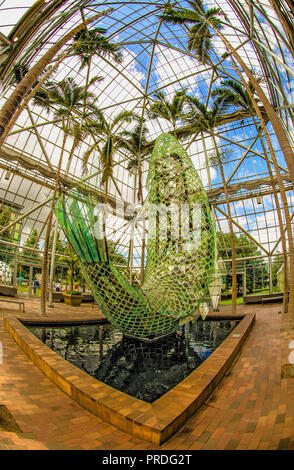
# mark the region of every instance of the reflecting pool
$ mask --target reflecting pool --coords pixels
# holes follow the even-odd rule
[[[28,329],[60,356],[99,380],[127,394],[150,403],[157,399],[179,383],[201,364],[216,349],[238,324],[240,320],[216,320],[206,319],[205,321],[199,320],[193,323],[188,323],[176,333],[155,342],[149,343],[126,337],[109,323],[105,323],[59,326],[33,326],[25,324]]]

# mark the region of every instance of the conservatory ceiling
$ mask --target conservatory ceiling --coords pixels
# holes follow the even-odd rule
[[[163,92],[170,101],[176,92],[184,90],[210,107],[213,101],[212,92],[225,79],[240,80],[222,40],[214,39],[211,65],[200,65],[194,54],[187,49],[187,27],[164,24],[159,18],[166,1],[152,1],[42,0],[35,2],[28,0],[0,0],[0,77],[2,86],[1,106],[12,90],[13,65],[17,63],[33,64],[60,38],[84,19],[111,8],[110,12],[92,25],[107,29],[107,39],[121,45],[124,59],[119,64],[107,57],[93,56],[91,76],[104,77],[92,86],[91,90],[96,96],[95,103],[109,122],[122,111],[133,111],[144,119],[148,130],[147,139],[151,145],[159,134],[173,130],[171,124],[163,118],[151,119],[149,110],[156,99],[155,93]],[[250,115],[231,109],[228,114],[214,129],[214,136],[222,156],[235,234],[246,233],[250,240],[254,240],[263,256],[281,252],[280,235],[276,208],[265,153],[268,149],[263,133]],[[294,68],[291,41],[294,13],[293,2],[266,0],[219,0],[204,2],[208,6],[221,7],[226,15],[223,33],[256,76],[279,114],[291,138],[293,119],[292,115]],[[63,137],[61,123],[53,119],[53,115],[30,102],[17,120],[0,151],[0,200],[14,204],[22,214],[50,198],[54,183]],[[215,215],[216,230],[222,233],[229,233],[223,183],[218,166],[212,164],[214,153],[213,138],[206,133],[196,132],[180,141],[191,157],[204,185]],[[72,143],[68,138],[62,170],[61,185],[64,190],[77,185],[81,180],[102,201],[101,172],[98,152],[94,150],[89,159],[87,172],[83,171],[82,159],[85,152],[92,144],[91,137],[87,137],[75,150],[69,168],[67,162]],[[128,169],[130,156],[126,150],[117,150],[111,179],[109,185],[109,204],[114,206],[117,199],[125,205],[137,203],[138,183],[136,172]],[[130,236],[134,234],[134,264],[140,265],[141,224],[133,225],[132,218],[116,213],[108,217],[108,235],[118,242],[121,253],[128,255]],[[81,68],[77,57],[65,56],[53,76],[55,82],[71,76],[78,85],[85,85],[87,68]],[[49,202],[23,219],[21,246],[35,227],[40,234],[49,214]],[[277,138],[268,123],[268,129],[287,193],[291,215],[293,211],[293,188]],[[142,156],[144,197],[148,163]],[[189,7],[184,0],[172,4]],[[177,129],[186,124],[178,119]],[[128,124],[126,129],[131,130],[132,124]]]

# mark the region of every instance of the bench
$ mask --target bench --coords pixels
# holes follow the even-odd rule
[[[267,302],[279,302],[283,300],[283,293],[281,292],[276,292],[278,293],[264,294],[257,294],[245,296],[243,298],[243,303],[249,304],[250,303],[259,303],[263,304]]]
[[[17,288],[12,286],[8,286],[6,285],[0,284],[0,295],[14,297],[17,295]]]
[[[19,305],[19,311],[21,311],[21,305],[22,307],[22,311],[25,312],[24,302],[19,300],[13,299],[1,298],[0,296],[0,301],[5,302],[11,303],[15,303]]]
[[[262,300],[262,304],[264,304],[264,302],[273,302],[277,301],[275,302],[283,301],[283,296],[269,296],[267,297],[263,297]]]

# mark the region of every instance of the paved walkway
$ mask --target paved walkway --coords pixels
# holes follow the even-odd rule
[[[260,306],[239,306],[239,312],[256,312],[256,323],[234,365],[210,398],[176,435],[163,445],[161,449],[294,449],[294,378],[281,379],[281,364],[287,362],[288,348],[290,336],[279,333],[285,316],[277,313],[281,308],[280,304],[271,304]],[[158,449],[159,447],[133,437],[104,422],[79,406],[56,387],[36,368],[4,329],[0,321],[0,339],[3,349],[3,362],[0,366],[0,449],[104,449],[108,450],[121,449]],[[21,429],[17,432],[8,432],[1,429],[1,409],[5,406]],[[70,315],[96,316],[99,311],[93,312],[90,306],[85,305],[76,310],[72,309]],[[27,301],[26,306],[27,315],[35,316],[38,311],[38,303]],[[62,305],[48,311],[48,316],[62,315],[66,319],[65,309]],[[228,306],[222,308],[220,312],[228,312]],[[1,309],[5,308],[5,304],[1,304]]]

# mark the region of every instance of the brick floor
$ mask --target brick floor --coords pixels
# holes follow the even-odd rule
[[[256,322],[241,352],[228,374],[195,416],[189,420],[181,430],[162,446],[162,449],[231,449],[236,450],[257,449],[261,450],[278,449],[294,449],[294,378],[281,379],[281,364],[286,363],[289,352],[288,346],[294,335],[280,331],[285,321],[285,316],[277,313],[281,310],[281,304],[251,305],[240,305],[238,313],[256,312]],[[108,450],[123,449],[159,449],[155,445],[135,438],[104,422],[82,408],[50,382],[32,363],[3,328],[1,319],[0,326],[0,338],[3,348],[3,362],[0,366],[0,405],[5,405],[22,431],[17,433],[0,431],[0,450],[9,449],[104,449]],[[78,308],[67,307],[57,304],[55,309],[48,309],[47,318],[96,318],[100,313],[86,304]],[[37,317],[39,310],[38,301],[26,301],[26,316]],[[219,314],[228,313],[230,307],[224,306]],[[1,302],[1,309],[5,309],[5,304]],[[11,309],[11,303],[6,306]]]

